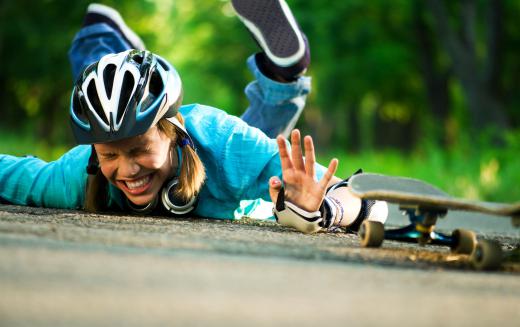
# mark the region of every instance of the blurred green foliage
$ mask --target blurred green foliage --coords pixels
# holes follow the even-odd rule
[[[452,2],[447,0],[347,0],[341,1],[287,0],[311,44],[312,62],[309,73],[313,78],[313,90],[298,126],[313,137],[324,159],[333,155],[343,159],[340,174],[346,176],[359,166],[370,171],[421,178],[434,183],[451,193],[467,197],[507,201],[520,200],[520,192],[516,184],[519,179],[520,121],[520,61],[516,58],[520,48],[520,25],[515,23],[520,11],[520,2],[512,0],[469,0]],[[0,128],[0,152],[20,155],[31,153],[50,160],[56,158],[73,143],[67,116],[72,79],[67,54],[71,41],[81,24],[88,1],[44,0],[5,0],[0,3]],[[182,74],[185,92],[185,103],[205,103],[239,116],[248,105],[242,90],[251,78],[244,60],[258,49],[226,0],[136,0],[132,1],[101,1],[120,11],[130,27],[142,36],[148,48],[170,60]]]
[[[520,190],[518,186],[520,161],[520,135],[509,135],[506,147],[492,147],[489,140],[484,139],[468,141],[454,149],[446,150],[432,144],[421,147],[417,147],[414,151],[406,153],[395,149],[388,149],[373,151],[368,151],[354,154],[343,151],[332,151],[340,162],[337,174],[341,176],[349,176],[359,168],[363,168],[364,172],[372,172],[398,176],[406,176],[420,179],[433,184],[450,194],[457,196],[475,200],[483,200],[499,202],[514,202],[520,200]],[[331,153],[319,155],[318,160],[323,163],[330,161]]]

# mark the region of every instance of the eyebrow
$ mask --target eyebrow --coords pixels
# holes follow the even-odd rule
[[[145,146],[141,145],[136,145],[138,146],[134,146],[127,151],[128,153],[138,151],[145,148]],[[116,151],[107,150],[105,151],[99,151],[99,154],[104,155],[110,155],[115,154],[118,152]]]
[[[127,151],[126,152],[131,154],[134,153],[141,151],[146,150],[151,146],[146,142],[140,141],[142,142],[136,142],[139,144],[137,144],[132,147]],[[99,151],[98,154],[104,156],[108,156],[115,155],[118,153],[115,151],[108,150],[104,151]]]
[[[136,152],[145,150],[145,151],[150,147],[146,144],[140,144],[142,145],[138,145],[131,148],[128,152],[130,153],[134,153]]]
[[[117,154],[114,152],[109,151],[105,151],[103,152],[98,152],[98,155],[103,156],[112,156]]]

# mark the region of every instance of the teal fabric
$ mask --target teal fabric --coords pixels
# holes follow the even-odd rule
[[[281,176],[281,168],[276,141],[268,137],[261,130],[250,126],[240,119],[215,108],[202,105],[194,104],[181,107],[181,112],[185,118],[186,127],[196,145],[198,153],[206,168],[207,178],[201,191],[198,206],[194,214],[205,217],[227,219],[235,219],[235,210],[246,216],[253,212],[256,207],[253,202],[241,201],[261,199],[269,201],[268,181],[271,176]],[[56,161],[47,163],[37,158],[28,158],[0,155],[0,198],[9,203],[42,207],[81,209],[84,200],[87,174],[85,169],[91,150],[90,146],[82,145],[74,148]],[[122,192],[112,186],[110,193],[112,209],[126,210],[125,203]],[[317,177],[322,178],[325,168],[317,164]]]
[[[73,148],[58,160],[48,163],[34,157],[16,157],[8,155],[0,155],[0,199],[8,203],[42,207],[76,209],[81,208],[84,201],[87,174],[86,167],[91,150],[89,146],[81,146]]]

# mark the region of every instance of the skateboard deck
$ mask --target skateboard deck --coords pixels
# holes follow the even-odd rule
[[[377,174],[365,173],[352,176],[349,182],[352,192],[357,196],[364,199],[384,200],[388,202],[400,204],[402,207],[407,205],[414,206],[450,210],[455,210],[472,211],[496,215],[507,216],[516,218],[520,217],[520,202],[511,204],[475,201],[453,197],[441,190],[425,182],[416,179],[383,175]]]
[[[503,260],[504,255],[500,244],[494,241],[486,240],[478,240],[474,232],[461,229],[454,230],[451,235],[435,231],[437,218],[442,217],[450,210],[461,210],[479,212],[510,217],[513,226],[520,227],[520,202],[512,204],[473,201],[453,197],[441,190],[425,182],[415,179],[366,173],[352,176],[349,181],[349,185],[353,194],[364,199],[382,200],[398,204],[403,213],[408,216],[411,224],[395,229],[385,229],[381,222],[365,220],[362,224],[358,233],[363,247],[380,247],[384,239],[406,242],[416,242],[422,245],[428,244],[449,246],[454,253],[470,255],[470,261],[475,268],[481,270],[498,268]],[[513,252],[506,254],[511,256]]]

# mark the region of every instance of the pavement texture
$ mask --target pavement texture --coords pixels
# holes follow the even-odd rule
[[[381,249],[361,249],[357,235],[341,233],[302,234],[274,223],[247,219],[232,221],[88,214],[83,212],[0,205],[0,326],[159,326],[168,325],[191,326],[315,326],[319,324],[366,326],[382,325],[459,326],[517,326],[520,319],[520,262],[508,259],[498,272],[477,272],[472,269],[467,256],[450,254],[449,248],[385,241]],[[448,216],[438,227],[447,231],[457,227],[474,227],[480,237],[500,241],[505,252],[515,248],[520,242],[519,229],[513,229],[507,219],[485,216]],[[401,225],[406,222],[393,207],[389,224]]]

